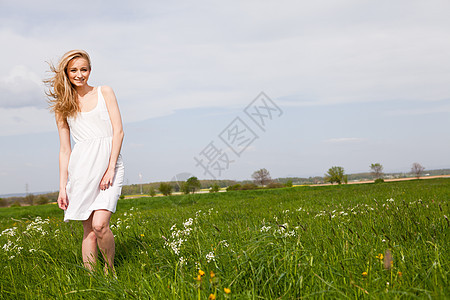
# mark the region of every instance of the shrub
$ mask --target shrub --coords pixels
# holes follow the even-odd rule
[[[42,195],[38,197],[36,201],[35,201],[37,205],[43,205],[49,203],[49,199],[45,196]]]
[[[267,187],[268,188],[281,188],[285,186],[286,185],[281,184],[283,183],[276,182],[272,182],[268,184]]]
[[[21,207],[21,203],[17,200],[13,202],[10,207]]]
[[[226,189],[226,191],[230,191],[239,190],[241,189],[241,185],[239,184],[233,184],[235,185],[228,186]]]
[[[293,185],[293,184],[292,180],[288,180],[285,185],[285,187],[292,187]]]
[[[245,183],[247,184],[243,184],[240,188],[240,190],[253,190],[258,188],[259,187],[255,184],[253,183]]]
[[[377,183],[375,184],[379,183],[383,183],[384,181],[384,179],[380,178],[378,178],[374,180],[374,183]]]
[[[152,186],[150,186],[149,191],[149,195],[152,197],[154,197],[156,194],[155,188]]]
[[[212,185],[209,191],[210,193],[217,192],[220,190],[220,186],[216,183],[213,184],[215,185]]]
[[[180,191],[184,194],[189,194],[190,192],[189,186],[187,182],[181,182],[180,185]]]
[[[122,200],[126,198],[125,197],[124,195],[120,195],[119,198],[120,199]]]

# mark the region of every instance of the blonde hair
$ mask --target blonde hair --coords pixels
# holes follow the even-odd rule
[[[70,81],[67,74],[67,68],[70,61],[76,58],[83,58],[87,60],[89,67],[89,71],[91,68],[91,63],[90,58],[87,52],[83,50],[71,50],[64,54],[56,67],[53,64],[49,63],[50,67],[50,71],[55,74],[50,78],[43,81],[48,87],[46,94],[49,100],[50,110],[55,113],[56,116],[64,120],[68,117],[76,116],[80,109],[77,97],[77,93]]]

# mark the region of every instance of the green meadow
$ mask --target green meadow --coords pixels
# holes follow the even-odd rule
[[[110,225],[116,240],[115,277],[103,274],[101,263],[92,274],[82,267],[81,254],[82,227],[80,222],[63,223],[63,213],[53,204],[39,206],[0,208],[0,295],[6,299],[298,299],[441,299],[449,297],[450,227],[449,219],[450,179],[430,179],[372,184],[287,188],[267,190],[241,191],[120,200]]]

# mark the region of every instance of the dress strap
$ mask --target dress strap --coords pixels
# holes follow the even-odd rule
[[[103,110],[107,110],[106,104],[105,100],[101,91],[101,86],[98,86],[98,103],[99,107]]]

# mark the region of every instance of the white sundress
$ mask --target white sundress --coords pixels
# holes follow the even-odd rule
[[[64,221],[75,220],[87,220],[94,210],[104,209],[115,213],[117,202],[121,192],[124,176],[124,167],[121,155],[118,156],[112,186],[105,190],[100,190],[100,182],[108,166],[111,153],[113,131],[109,115],[104,98],[101,91],[101,87],[98,87],[98,98],[96,107],[91,111],[78,113],[76,117],[68,117],[67,121],[70,128],[71,135],[75,143],[70,156],[68,168],[68,181],[66,186],[66,190],[68,199],[68,206],[64,214]]]

